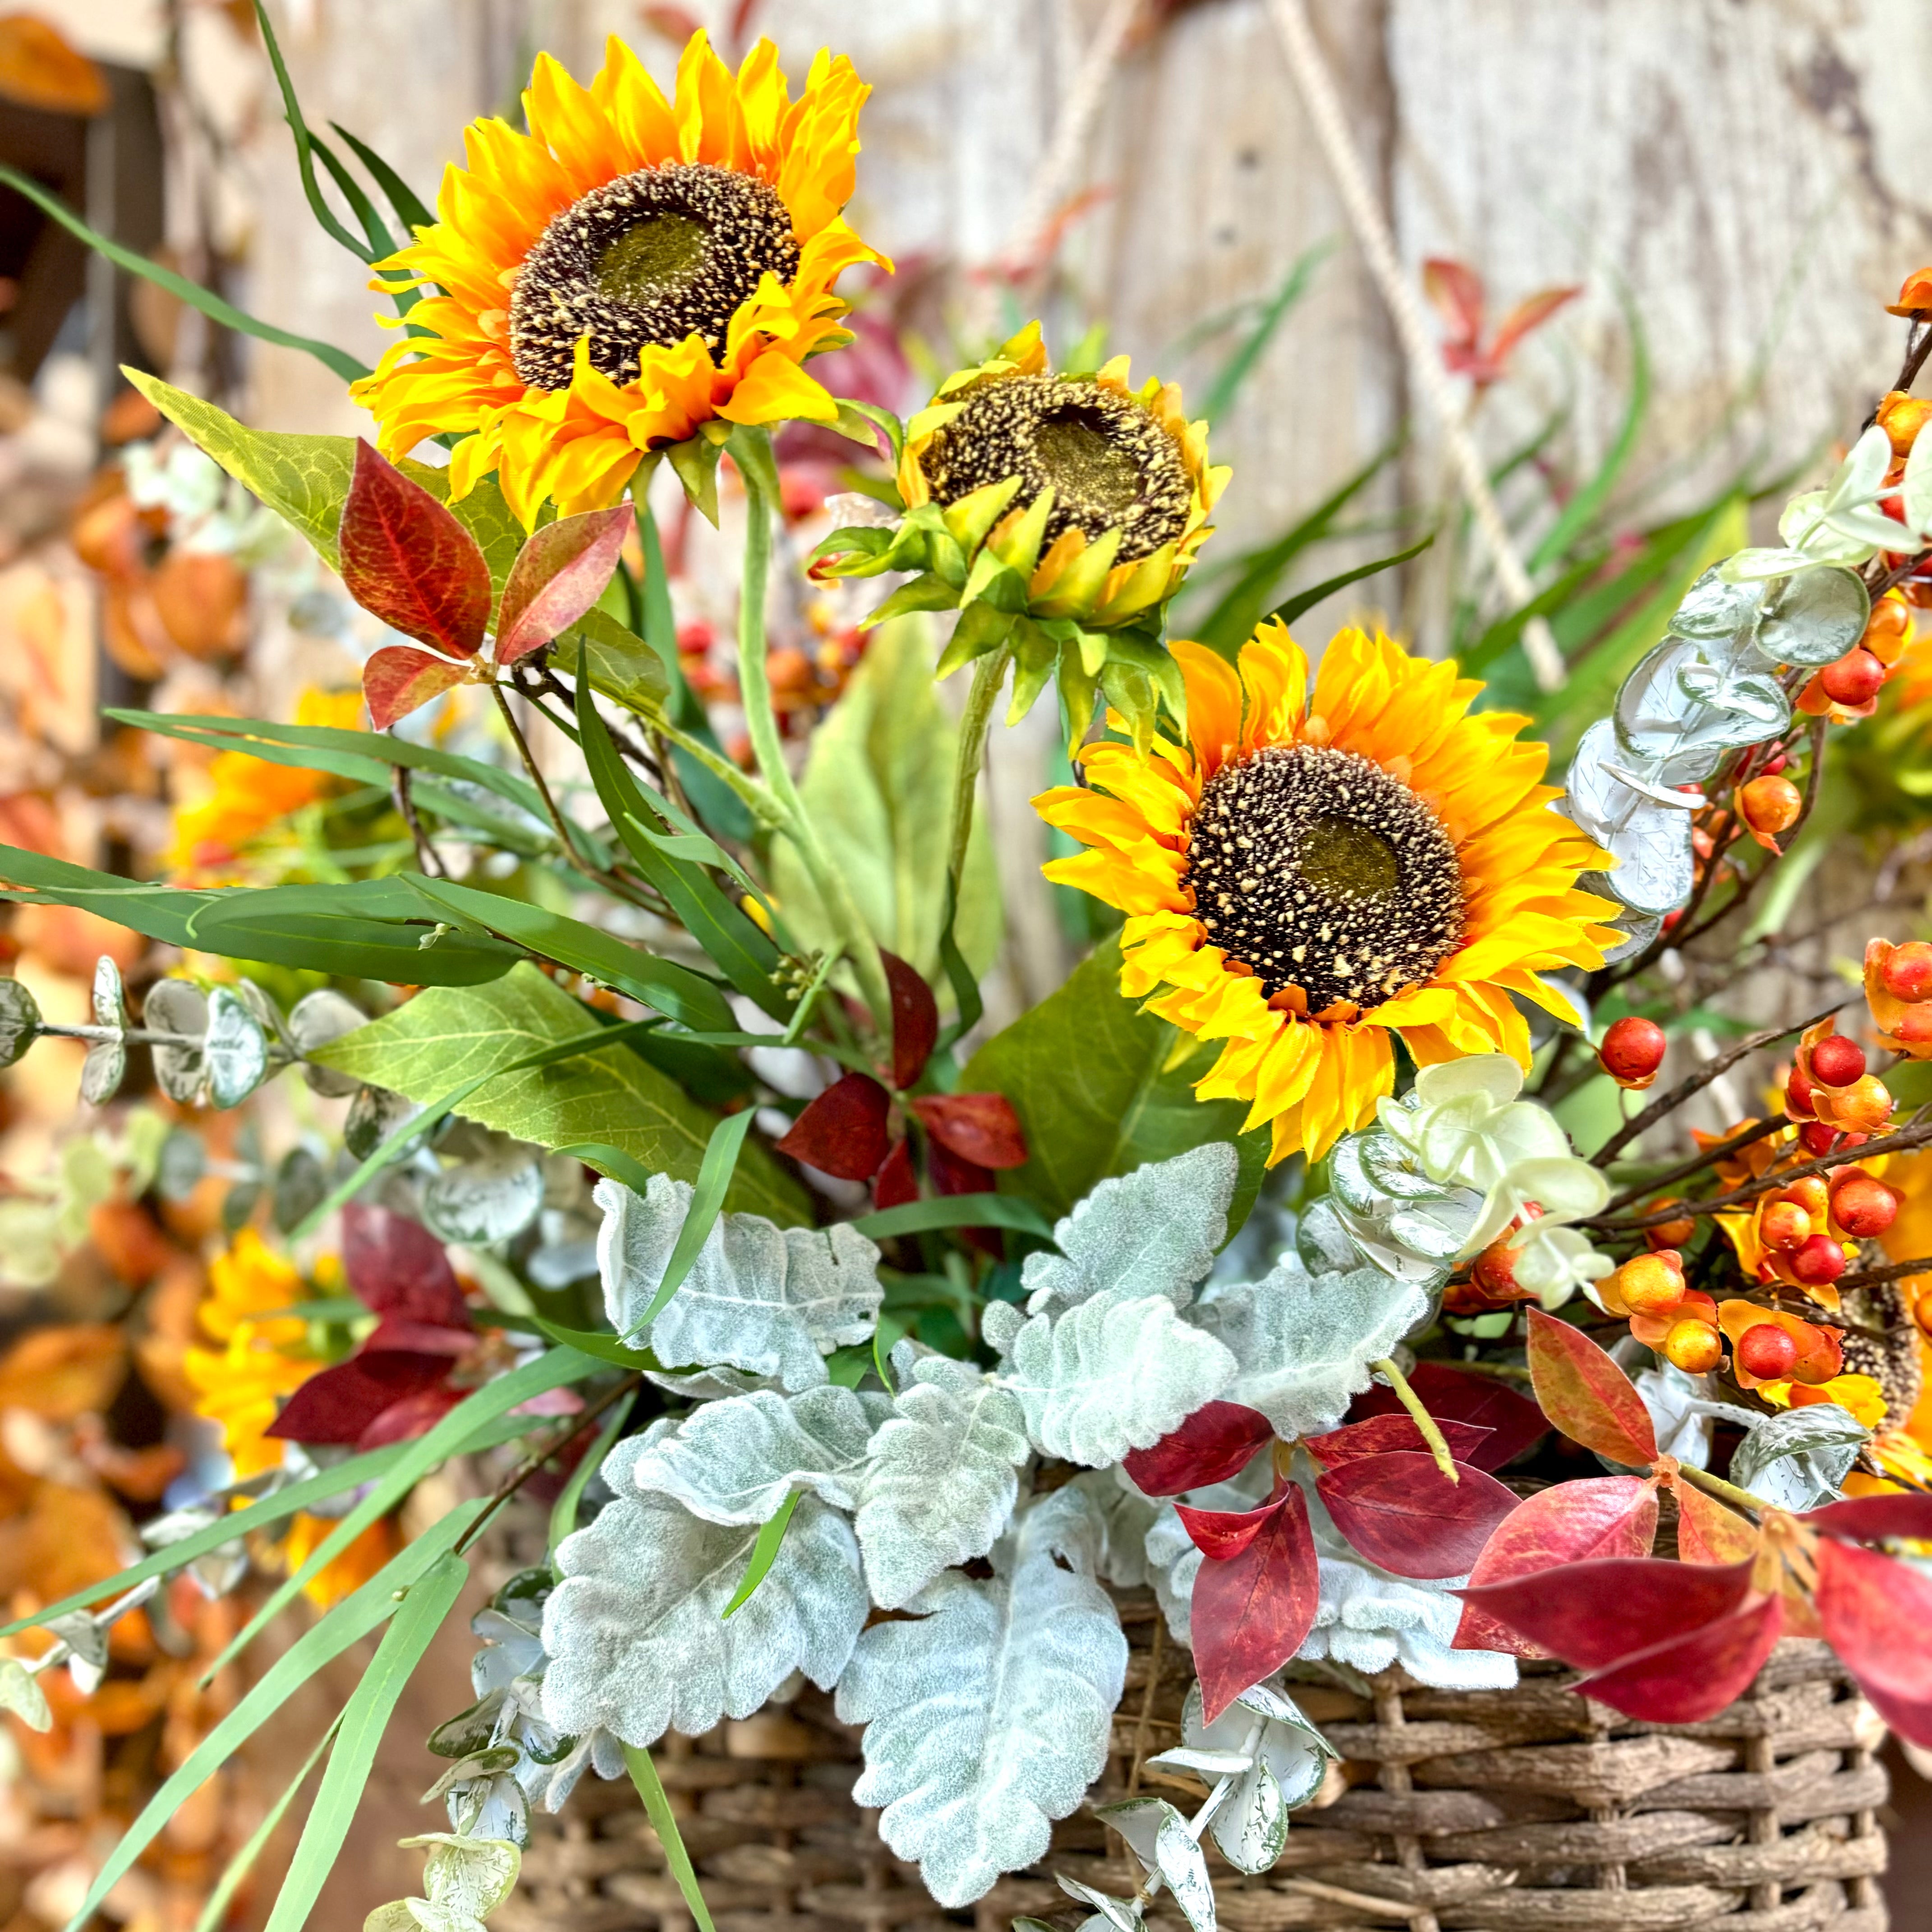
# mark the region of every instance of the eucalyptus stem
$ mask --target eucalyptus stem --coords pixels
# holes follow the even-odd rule
[[[1755,1516],[1762,1512],[1766,1506],[1762,1499],[1709,1472],[1685,1463],[1679,1463],[1678,1472],[1680,1478],[1715,1498]]]
[[[1452,1453],[1435,1418],[1430,1414],[1393,1360],[1385,1358],[1371,1364],[1375,1372],[1385,1378],[1417,1426],[1442,1473],[1453,1484],[1459,1484],[1460,1478]]]
[[[738,638],[740,692],[748,736],[764,782],[785,815],[782,828],[791,839],[851,961],[863,998],[881,1032],[890,1034],[892,1015],[890,992],[877,943],[867,928],[844,878],[826,854],[785,762],[767,674],[764,606],[772,549],[772,518],[777,495],[777,478],[768,436],[762,429],[739,428],[730,445],[747,493],[747,517]]]
[[[959,728],[947,866],[956,897],[964,870],[975,811],[979,778],[991,717],[1012,657],[1010,646],[1004,644],[979,658]]]

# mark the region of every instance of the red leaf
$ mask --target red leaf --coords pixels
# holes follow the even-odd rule
[[[1123,1463],[1127,1475],[1148,1496],[1169,1496],[1227,1480],[1246,1466],[1259,1450],[1274,1438],[1273,1425],[1258,1412],[1238,1403],[1211,1400],[1150,1448],[1129,1452]]]
[[[1472,1585],[1487,1585],[1565,1564],[1606,1558],[1648,1556],[1653,1546],[1658,1514],[1655,1485],[1642,1478],[1616,1476],[1565,1482],[1538,1492],[1524,1501],[1500,1524],[1484,1546],[1470,1574]],[[1452,1647],[1464,1649],[1504,1650],[1532,1658],[1542,1654],[1538,1648],[1472,1605],[1466,1604]]]
[[[388,1444],[414,1439],[428,1432],[463,1400],[463,1392],[440,1384],[418,1390],[393,1402],[379,1413],[356,1439],[356,1449],[364,1451]]]
[[[1184,1504],[1175,1504],[1176,1511],[1192,1540],[1204,1556],[1216,1562],[1227,1562],[1245,1552],[1268,1524],[1280,1506],[1286,1491],[1280,1486],[1267,1502],[1247,1511],[1212,1510]]]
[[[470,1329],[412,1320],[384,1318],[364,1340],[362,1347],[365,1352],[397,1352],[444,1355],[453,1359],[469,1352],[476,1339]]]
[[[1495,1378],[1433,1362],[1422,1362],[1409,1372],[1411,1389],[1440,1424],[1451,1419],[1490,1430],[1488,1438],[1466,1455],[1458,1449],[1459,1457],[1491,1472],[1506,1466],[1548,1432],[1549,1424],[1535,1405]],[[1393,1389],[1376,1384],[1353,1404],[1352,1412],[1359,1417],[1405,1412]]]
[[[1447,323],[1451,345],[1473,350],[1480,335],[1484,316],[1485,292],[1481,278],[1472,268],[1450,258],[1430,257],[1422,264],[1424,292]]]
[[[1468,1574],[1494,1529],[1516,1507],[1517,1497],[1497,1479],[1467,1465],[1457,1465],[1459,1480],[1453,1482],[1438,1468],[1432,1454],[1404,1450],[1349,1461],[1322,1473],[1315,1486],[1339,1530],[1358,1552],[1381,1568],[1403,1577],[1437,1579]]]
[[[1932,1579],[1894,1558],[1828,1539],[1817,1545],[1816,1607],[1823,1635],[1886,1721],[1910,1742],[1932,1749]]]
[[[1896,1538],[1932,1541],[1932,1496],[1900,1492],[1851,1498],[1807,1512],[1799,1519],[1808,1525],[1833,1536],[1858,1541],[1873,1541]]]
[[[1682,1561],[1696,1564],[1732,1565],[1754,1555],[1760,1540],[1758,1528],[1742,1516],[1680,1478],[1674,1487],[1678,1506],[1678,1550]]]
[[[917,1181],[912,1162],[909,1142],[902,1137],[894,1142],[885,1162],[878,1172],[874,1184],[874,1207],[881,1210],[918,1199]]]
[[[916,1083],[935,1046],[940,1018],[936,1000],[928,983],[908,962],[883,948],[880,953],[890,992],[892,1018],[892,1084],[902,1091]]]
[[[1612,1358],[1580,1330],[1533,1307],[1528,1310],[1528,1360],[1538,1404],[1550,1423],[1568,1437],[1615,1463],[1647,1467],[1658,1455],[1653,1424],[1636,1388]]]
[[[364,698],[374,724],[382,730],[469,678],[468,668],[409,646],[388,646],[376,650],[364,664],[362,676]]]
[[[993,1192],[995,1177],[991,1170],[953,1151],[942,1141],[934,1136],[928,1140],[926,1165],[928,1174],[937,1192],[942,1196],[955,1196]]]
[[[385,1320],[434,1324],[445,1329],[470,1330],[471,1317],[443,1246],[421,1222],[388,1209],[353,1202],[344,1210],[342,1253],[344,1270],[351,1292]]]
[[[1009,1100],[998,1093],[970,1093],[917,1097],[908,1103],[934,1138],[952,1153],[982,1168],[995,1171],[1014,1168],[1025,1164],[1028,1150],[1021,1124]]]
[[[1511,308],[1499,322],[1487,354],[1499,374],[1520,340],[1543,325],[1559,309],[1583,292],[1580,286],[1552,287],[1534,293]]]
[[[452,512],[430,492],[409,478],[364,441],[358,440],[351,484],[344,506],[338,535],[340,575],[354,601],[394,629],[452,656],[469,658],[478,650],[489,620],[491,591],[488,568],[478,544]]]
[[[1376,1414],[1319,1436],[1304,1438],[1304,1444],[1319,1462],[1330,1469],[1364,1457],[1396,1451],[1426,1450],[1428,1447],[1417,1424],[1405,1409],[1394,1413]],[[1437,1424],[1454,1460],[1482,1466],[1469,1452],[1483,1444],[1490,1432],[1486,1428],[1445,1420]]]
[[[451,1364],[442,1355],[382,1351],[358,1354],[320,1372],[297,1388],[266,1434],[274,1438],[310,1444],[356,1444],[376,1418],[398,1400],[444,1380]]]
[[[635,514],[629,504],[620,504],[609,508],[563,518],[533,532],[519,550],[506,584],[496,623],[496,662],[506,665],[550,642],[585,616],[610,580]]]
[[[1736,1611],[1750,1591],[1752,1562],[1721,1568],[1650,1558],[1613,1558],[1565,1564],[1494,1584],[1468,1586],[1456,1594],[1550,1654],[1581,1670],[1598,1670],[1629,1659],[1656,1643],[1659,1633],[1696,1629]]]
[[[1730,1612],[1682,1634],[1670,1636],[1595,1675],[1586,1677],[1574,1688],[1635,1719],[1651,1723],[1677,1724],[1700,1722],[1725,1709],[1747,1690],[1784,1631],[1784,1601],[1778,1595],[1756,1594]]]
[[[878,1172],[889,1154],[887,1124],[891,1097],[879,1082],[862,1072],[849,1072],[824,1090],[802,1112],[786,1135],[776,1144],[780,1152],[830,1175],[852,1180],[868,1180]]]
[[[1239,1553],[1228,1560],[1203,1563],[1196,1580],[1190,1614],[1195,1665],[1202,1694],[1204,1721],[1211,1724],[1243,1691],[1267,1677],[1295,1654],[1311,1628],[1318,1602],[1318,1568],[1304,1492],[1293,1484],[1262,1513],[1268,1519]]]

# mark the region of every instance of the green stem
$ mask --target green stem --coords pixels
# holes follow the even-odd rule
[[[1678,1470],[1678,1477],[1714,1497],[1756,1518],[1766,1507],[1762,1499],[1706,1471],[1680,1462]]]
[[[947,868],[956,897],[964,869],[976,806],[977,787],[990,720],[1011,658],[1011,647],[1004,644],[976,660],[973,680],[959,728]]]
[[[1452,1454],[1437,1423],[1418,1397],[1405,1377],[1392,1359],[1384,1358],[1371,1364],[1375,1371],[1387,1380],[1428,1445],[1440,1472],[1452,1483],[1460,1483],[1460,1474]]]
[[[866,926],[842,874],[830,861],[785,762],[767,674],[764,605],[772,548],[771,525],[778,483],[766,431],[741,427],[733,434],[730,447],[745,485],[747,500],[746,547],[740,606],[739,671],[741,701],[754,753],[766,784],[785,815],[784,829],[794,842],[822,904],[838,932],[854,968],[862,996],[881,1032],[890,1034],[892,1016],[891,994],[876,941]]]
[[[680,728],[662,712],[652,712],[647,719],[652,732],[683,751],[737,795],[760,824],[771,830],[784,830],[789,823],[782,806],[770,790],[699,738]],[[673,774],[668,764],[663,769],[668,781]],[[680,806],[688,809],[688,802],[680,798]]]

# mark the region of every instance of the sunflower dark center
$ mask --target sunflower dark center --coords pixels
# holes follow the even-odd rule
[[[520,380],[532,386],[551,390],[568,386],[577,342],[587,336],[591,365],[616,383],[636,379],[640,354],[646,346],[675,347],[695,333],[716,358],[724,346],[731,318],[768,270],[789,284],[800,260],[790,214],[776,190],[754,177],[706,164],[672,164],[633,172],[598,188],[554,218],[526,256],[518,273],[508,314],[512,359]]]
[[[1360,754],[1330,748],[1277,746],[1222,766],[1206,784],[1192,828],[1186,879],[1210,941],[1257,974],[1268,997],[1292,986],[1303,990],[1311,1014],[1343,1000],[1370,1010],[1433,973],[1461,943],[1464,928],[1464,890],[1454,846],[1434,814],[1412,790]]]
[[[1192,489],[1180,450],[1174,437],[1138,401],[1089,381],[1038,375],[1000,378],[970,392],[958,415],[934,435],[921,461],[934,500],[950,505],[986,484],[1021,478],[1015,506],[1024,508],[1050,486],[1056,498],[1046,526],[1044,544],[1076,526],[1095,541],[1112,529],[1121,532],[1117,559],[1124,562],[1145,556],[1184,533]]]

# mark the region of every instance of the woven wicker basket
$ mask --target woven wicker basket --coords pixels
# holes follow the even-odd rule
[[[1430,1690],[1388,1672],[1366,1700],[1320,1687],[1294,1687],[1342,1756],[1315,1808],[1298,1814],[1280,1864],[1257,1879],[1216,1868],[1221,1918],[1232,1932],[1406,1924],[1413,1932],[1645,1932],[1707,1927],[1726,1932],[1884,1932],[1888,1920],[1876,1883],[1887,1852],[1874,1815],[1888,1796],[1880,1724],[1822,1644],[1786,1641],[1744,1699],[1707,1723],[1670,1728],[1634,1724],[1574,1693],[1560,1666],[1532,1666],[1512,1692]],[[860,1756],[856,1732],[835,1720],[830,1698],[812,1691],[695,1740],[668,1738],[656,1754],[719,1932],[934,1932],[963,1924],[1004,1932],[1016,1914],[1067,1915],[1053,1870],[1123,1894],[1134,1886],[1124,1848],[1084,1814],[1064,1822],[1042,1866],[1005,1880],[969,1912],[938,1908],[849,1797]],[[562,1820],[539,1821],[515,1898],[498,1914],[492,1932],[686,1932],[690,1922],[634,1792],[586,1780]],[[1150,1598],[1124,1594],[1120,1606],[1132,1649],[1106,1783],[1108,1796],[1167,1786],[1191,1810],[1184,1784],[1142,1769],[1144,1759],[1178,1740],[1179,1707],[1192,1675],[1186,1654],[1164,1637]]]

